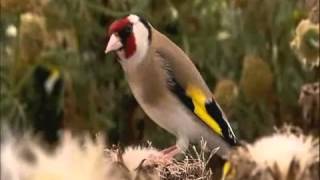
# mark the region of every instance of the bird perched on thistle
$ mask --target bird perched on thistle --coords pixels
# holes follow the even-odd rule
[[[219,147],[217,154],[221,157],[225,158],[228,154],[232,146],[236,145],[237,141],[233,131],[222,110],[218,105],[208,87],[193,63],[187,55],[176,45],[164,35],[155,29],[151,24],[141,17],[136,15],[129,15],[112,23],[108,29],[109,40],[106,46],[105,53],[116,52],[120,63],[124,71],[129,85],[134,96],[147,115],[157,124],[177,137],[176,145],[162,151],[161,158],[168,159],[186,150],[191,142],[197,143],[203,138],[206,140],[210,149]]]

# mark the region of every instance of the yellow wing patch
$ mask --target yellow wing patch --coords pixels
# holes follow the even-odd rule
[[[51,72],[50,78],[58,78],[60,75],[60,73],[58,69],[57,68],[53,68],[52,67]]]
[[[50,94],[53,90],[55,82],[56,83],[60,76],[60,73],[58,69],[54,67],[53,66],[50,70],[50,74],[46,81],[45,82],[44,87],[45,85],[46,92]]]
[[[220,179],[224,180],[229,173],[230,173],[231,169],[231,163],[229,161],[225,162],[225,164],[223,166],[222,178]]]
[[[222,136],[223,136],[221,127],[219,125],[208,113],[205,107],[205,104],[207,99],[203,92],[200,89],[193,86],[188,86],[186,90],[186,95],[190,97],[191,98],[194,105],[194,113],[211,128],[217,133]]]

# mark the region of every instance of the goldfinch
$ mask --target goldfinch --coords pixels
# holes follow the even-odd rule
[[[223,112],[215,100],[208,87],[193,63],[187,55],[176,45],[164,35],[151,26],[151,24],[141,17],[136,15],[129,15],[112,23],[108,29],[107,33],[110,38],[106,46],[105,53],[115,52],[123,69],[130,88],[134,96],[147,115],[157,124],[177,137],[176,145],[162,151],[164,157],[172,157],[177,154],[186,150],[190,143],[198,143],[202,138],[206,140],[210,149],[219,147],[217,154],[221,157],[226,157],[231,147],[237,144],[235,135]]]
[[[54,145],[58,142],[59,138],[58,132],[62,129],[63,125],[63,90],[64,92],[63,78],[60,70],[57,69],[57,68],[45,65],[36,65],[32,73],[32,81],[31,88],[25,89],[23,100],[26,104],[25,110],[30,121],[35,134],[39,135],[44,142]]]

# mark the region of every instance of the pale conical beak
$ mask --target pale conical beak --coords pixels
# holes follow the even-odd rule
[[[109,40],[106,48],[105,51],[106,54],[112,51],[118,50],[119,49],[123,46],[119,38],[113,34],[112,34]]]

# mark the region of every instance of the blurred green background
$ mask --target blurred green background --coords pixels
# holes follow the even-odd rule
[[[299,58],[289,45],[296,35],[295,30],[300,21],[309,17],[310,7],[320,1],[278,0],[197,0],[191,1],[173,0],[16,0],[1,0],[0,44],[1,62],[0,70],[1,88],[0,100],[1,120],[19,129],[31,127],[32,123],[46,125],[53,124],[80,133],[88,130],[93,133],[100,131],[107,133],[109,143],[134,144],[151,140],[156,146],[161,147],[174,142],[174,138],[151,122],[139,107],[132,96],[120,66],[114,56],[104,54],[107,38],[105,33],[108,26],[115,19],[131,13],[135,13],[145,16],[153,26],[165,34],[183,49],[195,63],[227,115],[237,136],[241,139],[250,141],[260,136],[271,132],[275,126],[280,126],[285,123],[291,123],[303,127],[304,120],[298,100],[301,86],[306,83],[318,81],[319,69],[309,71],[299,62]],[[59,84],[54,84],[50,93],[44,89],[45,80],[54,72],[58,72]],[[319,58],[318,50],[314,55]],[[319,30],[314,36],[319,37]]]

